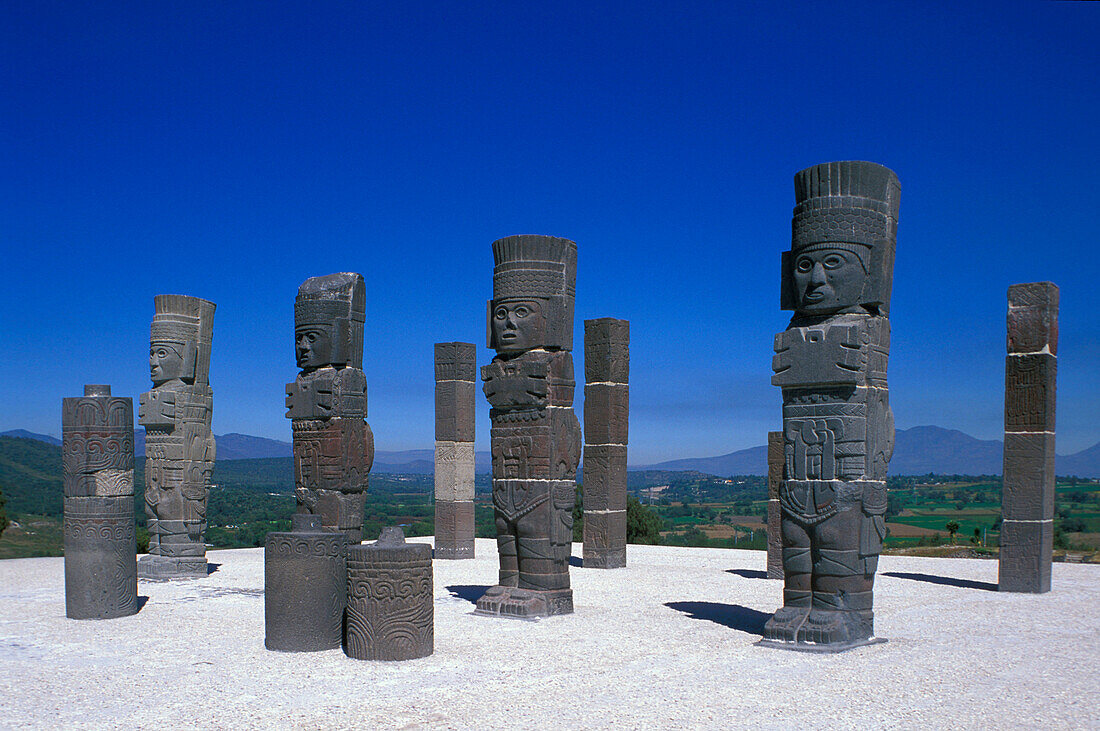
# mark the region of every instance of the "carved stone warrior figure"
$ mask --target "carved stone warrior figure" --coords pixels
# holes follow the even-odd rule
[[[137,576],[134,510],[134,444],[132,399],[113,396],[109,385],[86,385],[83,397],[64,398],[62,416],[64,495],[63,516],[66,616],[75,619],[103,619],[131,615],[137,612]]]
[[[307,279],[300,287],[295,303],[295,344],[297,364],[301,371],[294,382],[286,385],[287,418],[292,419],[296,495],[299,513],[320,514],[324,530],[345,532],[350,544],[358,544],[362,538],[363,509],[374,452],[373,434],[365,420],[367,412],[366,381],[362,369],[365,287],[363,277],[355,273],[339,273]]]
[[[572,407],[575,384],[571,351],[576,265],[576,244],[556,237],[523,235],[505,238],[492,243],[495,261],[493,299],[488,302],[488,342],[498,355],[482,369],[485,395],[490,403],[493,494],[500,566],[499,585],[490,588],[477,603],[478,613],[522,617],[546,616],[573,612],[568,569],[571,550],[575,478],[582,445],[580,425]]]
[[[145,499],[150,537],[149,555],[139,561],[139,575],[150,578],[195,577],[207,575],[204,541],[208,490],[215,459],[215,441],[210,428],[212,413],[212,391],[209,385],[209,367],[215,304],[199,298],[181,295],[157,295],[154,299],[155,313],[151,328],[149,364],[154,388],[140,396],[139,423],[146,428],[146,476]]]
[[[792,251],[783,254],[782,307],[796,312],[786,330],[776,336],[772,384],[782,387],[785,465],[780,491],[785,603],[766,624],[763,644],[833,652],[873,642],[872,589],[885,526],[887,466],[893,451],[894,427],[887,386],[889,331],[888,312],[896,238],[900,185],[893,171],[869,162],[839,162],[813,166],[795,175],[796,203],[792,225]]]

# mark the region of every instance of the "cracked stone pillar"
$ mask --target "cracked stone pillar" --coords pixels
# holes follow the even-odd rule
[[[1005,433],[1003,470],[1002,523],[999,554],[999,591],[1042,593],[1051,590],[1051,579],[1055,498],[1055,423],[1059,288],[1050,281],[1011,285],[1008,290],[1007,347],[1005,386]]]
[[[472,559],[475,555],[474,489],[475,467],[475,412],[476,346],[470,342],[435,343],[435,394],[436,434],[434,479],[435,501],[435,559]]]
[[[618,568],[626,566],[627,508],[627,469],[629,354],[629,321],[609,318],[584,321],[585,368],[583,504],[584,508],[583,539],[583,566],[587,568]]]
[[[489,345],[497,353],[490,364],[481,367],[484,394],[490,403],[493,500],[500,566],[498,585],[489,588],[476,604],[478,614],[527,618],[572,613],[573,605],[569,575],[577,467],[581,456],[582,433],[572,406],[575,386],[572,352],[577,245],[569,240],[547,236],[520,235],[494,241],[493,299],[489,301],[487,317]]]
[[[155,313],[151,326],[149,365],[153,389],[140,395],[139,422],[146,429],[145,503],[150,536],[149,553],[139,561],[139,573],[143,578],[164,579],[205,577],[207,573],[205,540],[207,497],[216,454],[216,445],[211,429],[213,397],[209,382],[209,372],[215,304],[199,298],[181,295],[157,295],[154,299]]]
[[[131,615],[137,612],[137,572],[134,509],[134,440],[132,399],[112,396],[109,385],[86,385],[83,397],[64,398],[62,413],[62,444],[64,487],[63,526],[66,616],[75,619],[105,619]]]
[[[767,475],[768,496],[767,513],[767,579],[782,579],[784,578],[782,557],[781,512],[779,494],[783,477],[784,457],[784,442],[783,431],[768,432],[767,453],[768,468]]]
[[[374,452],[374,436],[367,422],[367,385],[362,368],[365,309],[365,283],[358,273],[338,273],[307,279],[298,290],[294,311],[296,361],[301,370],[295,381],[286,385],[286,417],[292,421],[297,512],[321,516],[323,530],[344,532],[350,545],[361,543],[365,498]]]
[[[887,471],[894,444],[894,422],[888,399],[887,368],[890,339],[889,307],[901,186],[893,171],[872,162],[846,161],[812,166],[795,175],[796,204],[792,220],[792,248],[782,256],[781,308],[795,311],[787,329],[775,336],[772,383],[783,391],[784,472],[779,492],[784,578],[784,604],[765,625],[763,644],[789,649],[836,652],[873,642],[873,584],[885,529]]]

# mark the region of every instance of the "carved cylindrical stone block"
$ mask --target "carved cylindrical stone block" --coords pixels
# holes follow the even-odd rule
[[[109,385],[85,386],[85,397],[63,398],[62,443],[64,478],[63,532],[65,563],[66,615],[74,619],[103,619],[130,615],[137,612],[137,573],[133,486],[134,441],[132,399],[111,396]]]
[[[294,514],[291,532],[268,532],[265,545],[265,645],[269,650],[303,652],[333,649],[341,645],[343,616],[346,604],[347,573],[346,568],[347,539],[343,532],[323,531],[320,515]]]
[[[401,528],[385,528],[376,543],[349,547],[348,551],[346,632],[343,651],[354,659],[393,661],[408,660],[430,655],[434,650],[434,595],[431,546],[406,543]]]
[[[629,321],[610,318],[585,320],[584,342],[585,346],[584,457],[584,494],[583,565],[587,568],[617,568],[626,566],[628,407],[629,401]]]
[[[1007,349],[1005,376],[1005,432],[1002,509],[1002,525],[999,554],[999,590],[1040,593],[1050,590],[1055,492],[1055,429],[1057,350],[1059,290],[1052,282],[1037,282],[1013,285],[1008,288]]]
[[[783,476],[784,460],[784,433],[780,432],[768,432],[767,452],[768,482],[767,533],[768,537],[767,550],[767,578],[772,579],[783,579],[782,541],[781,534],[781,510],[779,496]]]
[[[435,557],[443,559],[474,558],[474,467],[476,348],[469,342],[435,343],[435,376],[436,438],[434,483],[435,487]]]

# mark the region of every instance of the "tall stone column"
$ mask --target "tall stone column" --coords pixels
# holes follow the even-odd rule
[[[781,307],[795,311],[788,328],[776,336],[772,384],[782,388],[785,466],[779,493],[783,542],[784,604],[765,625],[764,645],[833,652],[873,642],[873,583],[885,528],[887,470],[894,443],[893,417],[888,402],[889,307],[900,191],[897,175],[881,165],[865,162],[839,162],[813,166],[795,175],[796,204],[792,224],[792,250],[783,256]]]
[[[64,488],[63,523],[66,616],[75,619],[104,619],[130,615],[137,612],[137,574],[134,508],[134,453],[133,408],[131,398],[112,397],[109,385],[86,385],[83,397],[64,398],[62,413],[62,443]]]
[[[469,342],[435,343],[435,398],[436,432],[434,481],[435,495],[435,559],[475,558],[474,510],[475,440],[474,388],[476,376],[476,347]]]
[[[999,590],[1004,591],[1042,593],[1051,590],[1051,578],[1055,497],[1055,424],[1059,289],[1050,281],[1011,285],[1008,290],[1007,345],[1005,388],[1005,430],[1001,534],[999,554]]]
[[[301,372],[286,388],[287,418],[292,420],[297,512],[321,516],[324,530],[345,532],[350,545],[361,543],[365,496],[374,455],[373,433],[366,421],[367,409],[366,379],[362,370],[365,287],[363,277],[355,273],[339,273],[307,279],[300,287],[294,306],[296,360]]]
[[[215,441],[210,427],[213,397],[209,382],[209,369],[215,304],[199,298],[181,295],[157,295],[154,299],[155,313],[151,328],[149,366],[154,388],[140,396],[139,422],[146,430],[145,502],[150,536],[149,553],[139,561],[139,575],[148,578],[186,578],[207,576],[205,538],[207,498],[216,455]]]
[[[581,451],[581,428],[572,407],[575,385],[571,350],[577,250],[574,242],[553,236],[512,236],[494,242],[493,298],[488,305],[488,345],[498,353],[482,370],[485,395],[490,403],[493,497],[500,565],[499,581],[477,601],[478,613],[522,617],[558,615],[573,612],[569,575],[576,473]]]
[[[784,438],[783,431],[768,432],[767,453],[768,468],[767,479],[768,492],[767,519],[767,579],[784,579],[782,553],[780,489],[783,477],[784,457]]]
[[[609,318],[584,321],[585,368],[583,505],[584,509],[583,540],[583,565],[587,568],[617,568],[626,566],[627,510],[627,459],[629,388],[629,321]]]

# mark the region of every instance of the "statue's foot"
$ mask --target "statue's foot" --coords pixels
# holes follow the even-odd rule
[[[841,646],[857,644],[870,639],[873,633],[873,623],[871,612],[862,612],[850,610],[838,610],[813,608],[798,633],[796,641],[825,645],[836,645]]]
[[[805,621],[810,610],[806,607],[791,607],[783,606],[765,623],[763,639],[785,642],[795,642],[798,637],[799,630]]]
[[[544,591],[531,590],[499,585],[489,588],[476,604],[476,613],[487,615],[529,619],[573,612],[571,589]]]

